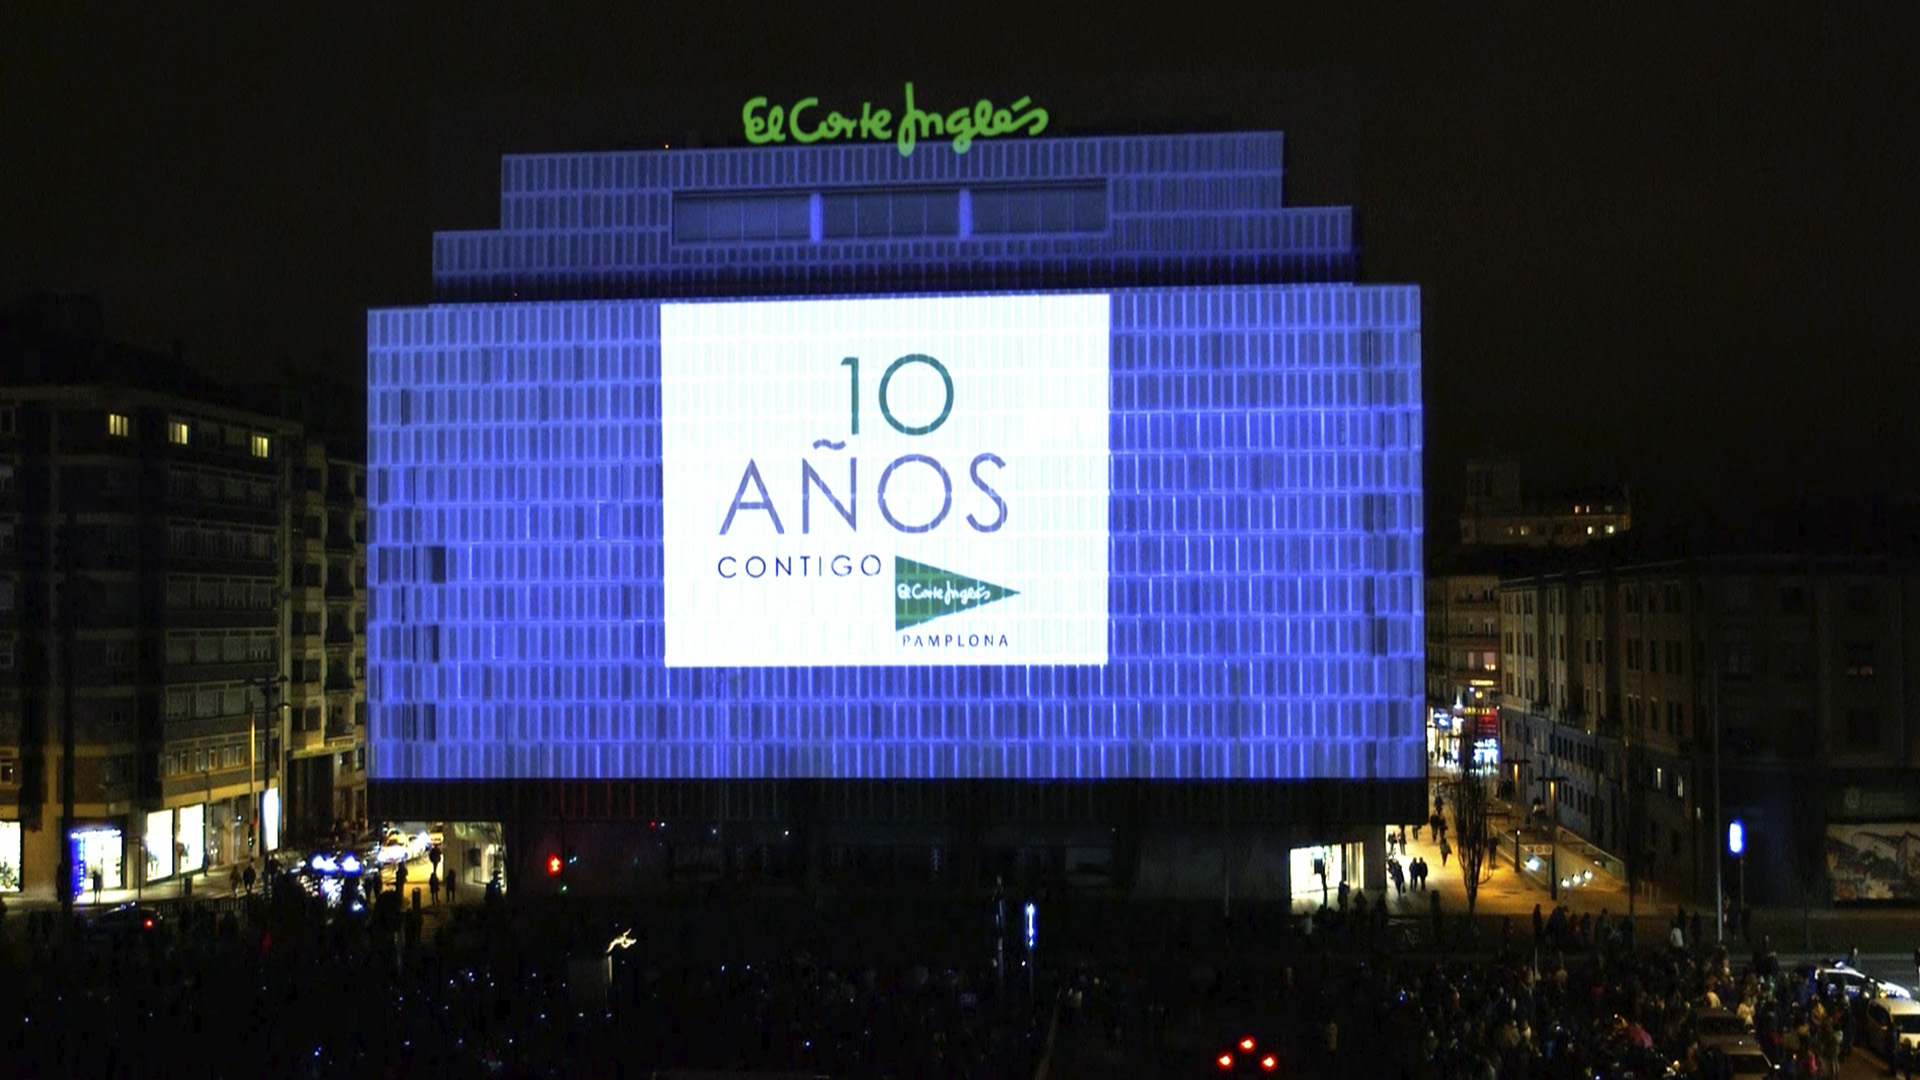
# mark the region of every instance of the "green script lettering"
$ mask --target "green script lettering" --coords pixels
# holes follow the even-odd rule
[[[851,139],[894,141],[902,157],[909,157],[920,140],[937,136],[947,138],[956,154],[965,154],[977,139],[1020,133],[1035,137],[1045,131],[1050,118],[1045,109],[1031,106],[1031,97],[1021,96],[1008,107],[998,108],[988,98],[946,113],[924,111],[918,107],[913,83],[903,84],[904,106],[896,128],[892,111],[863,101],[858,117],[831,110],[815,125],[803,120],[802,114],[820,108],[820,98],[807,96],[788,106],[772,105],[764,95],[749,99],[741,111],[745,137],[752,146],[786,142],[790,133],[794,141],[804,144]]]
[[[877,110],[873,109],[870,102],[863,102],[860,123],[860,138],[867,139],[888,140],[892,137],[890,130],[892,118],[891,111],[883,108]]]

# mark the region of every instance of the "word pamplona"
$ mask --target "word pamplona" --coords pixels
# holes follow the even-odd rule
[[[1046,129],[1049,117],[1045,109],[1032,106],[1030,97],[1023,96],[1004,108],[996,108],[988,98],[943,114],[923,111],[916,106],[913,83],[904,84],[904,106],[896,129],[892,112],[863,101],[857,118],[832,110],[820,115],[818,97],[801,98],[790,106],[770,105],[766,96],[750,98],[741,111],[746,139],[753,145],[786,142],[789,137],[800,144],[853,139],[883,141],[893,139],[902,157],[910,157],[919,139],[937,136],[949,139],[956,154],[965,154],[975,138],[989,138],[1021,132],[1034,137]]]

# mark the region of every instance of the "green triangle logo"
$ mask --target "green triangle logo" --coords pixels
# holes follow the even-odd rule
[[[895,609],[896,631],[1020,594],[1010,589],[896,556],[895,563]]]

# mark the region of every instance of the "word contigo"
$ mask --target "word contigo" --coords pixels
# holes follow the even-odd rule
[[[965,154],[976,138],[990,138],[1023,131],[1031,137],[1043,133],[1049,121],[1047,110],[1031,105],[1031,97],[1021,97],[1006,108],[996,108],[988,98],[944,114],[923,111],[916,106],[913,83],[904,84],[904,106],[896,129],[894,113],[863,101],[858,117],[831,110],[815,121],[819,98],[805,97],[789,106],[771,105],[765,96],[755,97],[746,102],[741,112],[746,139],[753,145],[786,142],[789,137],[801,144],[849,139],[894,140],[902,157],[910,157],[919,139],[937,136],[949,139],[956,154]]]

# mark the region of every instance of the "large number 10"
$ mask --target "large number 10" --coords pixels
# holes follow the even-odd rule
[[[941,426],[950,415],[954,402],[954,385],[950,374],[941,362],[930,356],[919,354],[908,354],[892,362],[883,374],[878,391],[878,399],[881,412],[888,424],[903,434],[915,436],[929,434]],[[921,363],[932,367],[942,379],[944,390],[943,406],[937,417],[926,425],[917,427],[903,424],[892,414],[889,403],[889,386],[894,375],[904,366],[912,363]],[[851,435],[859,434],[859,357],[847,357],[840,363],[849,369]]]

